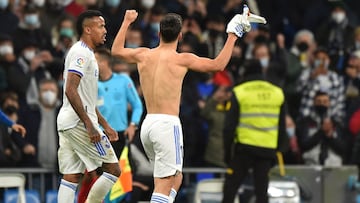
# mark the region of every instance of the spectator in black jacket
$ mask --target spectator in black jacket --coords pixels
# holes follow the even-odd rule
[[[296,134],[298,137],[298,143],[303,154],[302,155],[305,164],[310,165],[335,166],[341,166],[343,163],[343,158],[346,148],[346,142],[343,128],[334,118],[330,116],[330,99],[328,93],[325,91],[321,90],[316,93],[314,99],[314,103],[308,116],[303,117],[298,120]]]

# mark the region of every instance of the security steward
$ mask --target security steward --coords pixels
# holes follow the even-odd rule
[[[239,187],[252,168],[254,184],[256,203],[268,203],[268,197],[267,192],[269,180],[268,173],[275,162],[279,138],[286,136],[284,104],[284,95],[281,88],[266,80],[263,76],[260,61],[253,59],[245,62],[244,66],[245,70],[244,75],[243,82],[233,88],[233,93],[230,110],[226,113],[224,132],[225,161],[228,167],[223,190],[223,203],[233,203]]]

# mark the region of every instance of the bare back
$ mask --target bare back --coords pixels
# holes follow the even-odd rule
[[[164,47],[157,47],[159,48],[149,49],[144,53],[141,62],[137,64],[140,77],[140,82],[145,100],[147,111],[147,113],[162,114],[179,115],[179,107],[180,103],[183,79],[188,69],[179,63],[181,57],[175,50]]]

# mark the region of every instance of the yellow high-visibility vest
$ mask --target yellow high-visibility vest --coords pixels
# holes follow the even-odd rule
[[[284,102],[284,95],[282,89],[266,81],[258,80],[246,82],[234,88],[234,92],[239,104],[240,115],[236,132],[235,142],[254,146],[274,149],[277,147],[278,135],[279,118],[281,106]]]

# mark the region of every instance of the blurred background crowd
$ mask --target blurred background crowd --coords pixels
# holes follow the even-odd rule
[[[164,0],[0,0],[0,108],[13,120],[25,126],[27,133],[25,139],[5,126],[0,126],[0,167],[41,167],[57,170],[57,147],[56,116],[61,103],[63,78],[62,78],[64,59],[69,49],[78,39],[75,27],[76,17],[85,9],[99,9],[103,14],[106,21],[107,34],[106,47],[110,48],[121,23],[126,9],[137,9],[139,16],[126,35],[126,47],[155,47],[158,43],[159,22],[165,13],[174,12],[183,16],[183,37],[178,47],[178,52],[191,52],[201,56],[213,58],[219,53],[226,39],[225,29],[228,21],[237,13],[242,13],[243,4],[247,3],[252,13],[266,17],[268,24],[253,24],[250,32],[238,40],[226,69],[222,72],[210,73],[189,72],[184,80],[180,117],[183,123],[184,141],[184,167],[226,167],[223,159],[222,132],[225,111],[229,109],[229,101],[231,94],[231,88],[242,80],[244,61],[255,58],[261,61],[263,75],[270,81],[282,87],[286,97],[287,116],[286,123],[289,145],[288,149],[284,152],[286,164],[314,164],[330,166],[337,166],[360,163],[360,146],[357,142],[360,125],[360,1],[356,0],[333,1],[327,0],[275,0],[269,1],[249,0]],[[112,66],[114,72],[121,72],[129,74],[138,88],[138,92],[141,97],[141,89],[135,65],[123,63],[120,59],[113,59]]]

